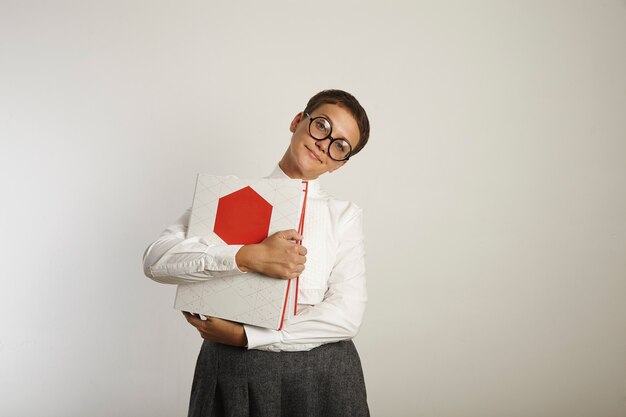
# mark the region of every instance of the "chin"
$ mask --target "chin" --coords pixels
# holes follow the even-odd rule
[[[319,170],[307,163],[308,161],[303,162],[305,163],[300,163],[298,164],[298,168],[301,174],[302,178],[306,178],[310,179],[312,178],[316,178],[323,173],[319,171]]]

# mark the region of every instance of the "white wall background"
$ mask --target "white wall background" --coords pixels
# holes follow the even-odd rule
[[[229,4],[204,1],[3,1],[0,5],[0,150],[2,277],[0,281],[0,416],[185,416],[195,358],[202,339],[172,307],[174,289],[143,278],[140,260],[145,246],[190,205],[196,172],[263,176],[271,170],[289,143],[288,123],[315,91],[332,86],[353,92],[369,112],[372,123],[371,143],[343,169],[322,182],[337,197],[353,200],[365,209],[370,299],[365,323],[356,341],[363,362],[373,416],[591,416],[626,416],[626,5],[625,1],[326,2],[266,1]]]

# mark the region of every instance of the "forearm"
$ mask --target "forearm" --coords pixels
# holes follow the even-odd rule
[[[367,299],[364,277],[360,277],[351,282],[342,283],[342,287],[339,291],[335,288],[330,289],[323,301],[316,305],[309,305],[299,306],[298,314],[286,321],[281,331],[274,330],[245,325],[249,348],[274,351],[309,350],[322,344],[351,339],[357,334],[362,322]]]
[[[192,239],[177,239],[172,241],[157,241],[148,248],[144,256],[144,272],[146,276],[158,282],[170,284],[180,284],[198,282],[214,277],[243,273],[236,266],[235,255],[240,246],[233,245],[218,247],[212,247]]]
[[[363,237],[361,212],[359,211],[345,222],[341,230],[340,244],[337,253],[337,260],[329,276],[324,299],[316,305],[299,306],[298,315],[287,320],[282,331],[269,330],[251,326],[245,326],[249,348],[269,350],[307,350],[323,344],[352,338],[358,333],[363,317],[367,298],[365,264],[365,254]]]
[[[145,275],[158,282],[172,284],[182,284],[202,281],[214,277],[243,273],[237,267],[235,256],[241,245],[228,245],[220,246],[210,245],[201,237],[185,238],[189,213],[189,209],[177,222],[164,230],[157,240],[150,245],[146,250],[143,257],[143,266]]]

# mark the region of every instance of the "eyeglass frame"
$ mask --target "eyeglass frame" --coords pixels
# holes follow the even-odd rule
[[[343,138],[334,138],[331,136],[333,128],[332,121],[327,117],[322,115],[313,117],[308,113],[304,111],[304,115],[309,118],[309,122],[308,131],[310,137],[317,141],[322,141],[328,139],[330,139],[327,152],[329,157],[333,160],[339,162],[347,161],[351,156],[353,149],[352,145],[347,139]],[[314,120],[321,118],[325,120],[330,124],[330,130],[329,134],[325,137],[321,139],[314,137],[311,132],[311,126]],[[349,151],[347,155],[344,159],[338,160],[332,157],[331,154],[330,148],[333,143],[338,140],[345,141],[349,147]]]

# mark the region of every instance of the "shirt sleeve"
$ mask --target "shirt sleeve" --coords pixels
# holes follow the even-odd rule
[[[235,255],[243,245],[210,245],[204,237],[196,237],[186,238],[187,229],[192,209],[188,209],[174,224],[165,229],[157,239],[146,250],[143,257],[144,275],[158,282],[169,284],[183,284],[203,281],[213,277],[232,275],[245,273],[236,266]]]
[[[267,329],[244,324],[249,349],[267,350],[271,351],[308,350],[324,344],[353,338],[361,325],[367,299],[364,255],[365,257],[362,215],[362,210],[358,208],[356,214],[350,217],[340,231],[340,241],[336,261],[329,276],[328,285],[323,301],[316,305],[299,306],[298,314],[286,321],[281,331]]]

